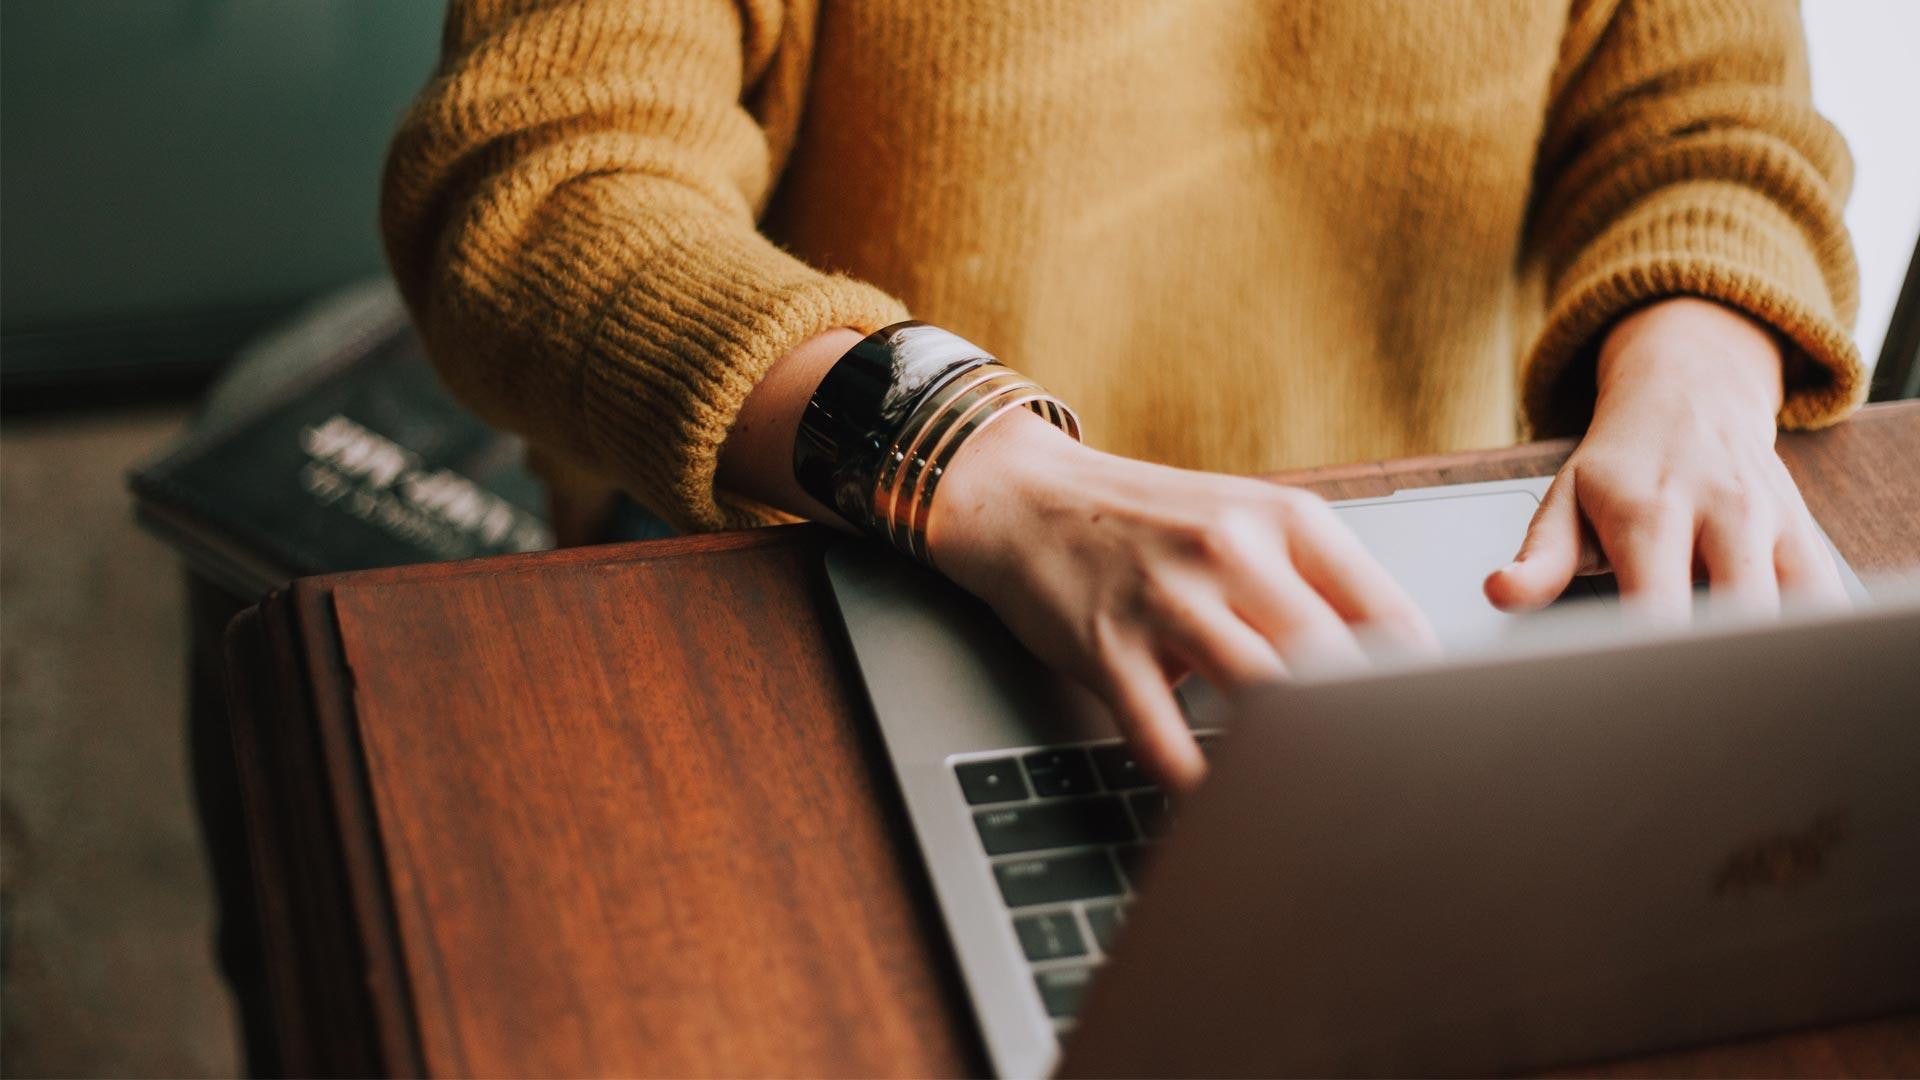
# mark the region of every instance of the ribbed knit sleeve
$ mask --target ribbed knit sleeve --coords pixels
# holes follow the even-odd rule
[[[780,355],[818,332],[844,326],[867,332],[905,316],[900,304],[871,286],[809,268],[763,237],[754,225],[796,124],[811,47],[812,13],[799,4],[674,0],[452,1],[440,69],[403,123],[390,152],[383,189],[382,226],[389,258],[444,379],[483,415],[610,477],[680,528],[714,529],[762,522],[770,512],[715,495],[717,453],[750,390]]]
[[[1522,399],[1529,425],[1538,434],[1577,433],[1591,416],[1596,350],[1607,328],[1634,308],[1667,296],[1694,295],[1726,303],[1775,328],[1786,347],[1786,401],[1779,420],[1787,427],[1821,427],[1845,416],[1863,400],[1867,381],[1849,330],[1857,303],[1856,267],[1841,215],[1852,173],[1842,139],[1810,104],[1805,44],[1796,5],[1789,0],[1598,0],[1574,5],[1543,136],[1528,243],[1531,262],[1544,276],[1547,305],[1545,327],[1523,363]]]

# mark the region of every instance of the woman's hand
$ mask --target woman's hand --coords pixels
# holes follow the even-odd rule
[[[1109,705],[1145,768],[1176,790],[1197,783],[1205,767],[1172,693],[1173,682],[1190,670],[1225,690],[1283,677],[1291,670],[1318,670],[1364,662],[1354,629],[1367,624],[1411,648],[1432,648],[1434,637],[1424,616],[1321,499],[1307,492],[1254,480],[1146,464],[1085,448],[1024,411],[1001,420],[965,445],[945,477],[930,521],[929,544],[934,563],[953,580],[988,602],[1019,639],[1049,665],[1078,679]]]
[[[1511,611],[1541,607],[1556,598],[1577,574],[1613,570],[1626,603],[1660,619],[1686,620],[1696,575],[1711,583],[1711,602],[1761,613],[1777,612],[1783,589],[1820,602],[1846,602],[1836,568],[1789,473],[1773,448],[1782,392],[1781,352],[1767,331],[1731,309],[1696,298],[1657,303],[1621,321],[1604,342],[1598,365],[1598,396],[1592,421],[1580,446],[1557,474],[1513,563],[1487,578],[1486,593],[1497,606]]]
[[[1026,646],[1053,667],[1077,678],[1108,702],[1146,770],[1176,790],[1197,783],[1205,768],[1172,694],[1172,684],[1190,669],[1227,690],[1304,669],[1354,663],[1362,658],[1352,627],[1371,623],[1404,647],[1431,648],[1434,640],[1425,618],[1319,498],[1305,492],[1255,481],[1144,464],[1088,449],[1022,409],[969,438],[945,472],[929,523],[928,545],[937,567],[989,603]],[[837,358],[861,338],[850,329],[836,329],[808,340],[781,359],[750,395],[721,452],[719,480],[728,491],[820,521],[845,524],[800,488],[792,469],[792,446],[808,398]]]

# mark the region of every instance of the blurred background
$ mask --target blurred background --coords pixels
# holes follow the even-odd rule
[[[424,81],[436,57],[442,4],[433,0],[7,0],[0,28],[0,90],[6,146],[0,161],[6,232],[0,255],[0,318],[4,318],[6,398],[10,411],[60,400],[83,406],[104,395],[124,400],[160,390],[192,390],[243,340],[325,289],[380,271],[381,262],[373,218],[382,153],[396,118]]]
[[[230,1075],[238,1072],[233,1011],[213,966],[210,886],[192,813],[185,725],[190,679],[185,525],[162,540],[136,527],[125,476],[182,437],[210,384],[248,344],[311,313],[315,300],[382,273],[373,215],[385,139],[436,58],[441,0],[5,0],[0,19],[0,594],[0,999],[0,1067],[6,1075]],[[1909,0],[1809,0],[1806,10],[1817,103],[1848,137],[1858,166],[1849,216],[1864,277],[1859,336],[1865,356],[1878,358],[1920,235],[1920,134],[1911,117],[1920,82],[1910,51],[1920,36],[1920,4]],[[192,566],[243,592],[247,575],[221,576],[204,560]],[[356,293],[348,314],[391,310]]]
[[[174,550],[135,526],[125,474],[181,435],[208,380],[247,342],[317,296],[383,271],[374,218],[385,141],[437,58],[441,0],[6,0],[0,11],[0,500],[0,821],[4,842],[0,904],[0,1066],[8,1076],[239,1074],[233,1010],[214,966],[211,888],[192,811],[186,720],[189,681],[187,589]]]

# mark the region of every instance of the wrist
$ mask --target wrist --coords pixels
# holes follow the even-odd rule
[[[962,447],[948,467],[931,514],[927,540],[938,566],[959,558],[1015,531],[1008,521],[1010,508],[1057,484],[1063,472],[1082,459],[1099,454],[1035,414],[1019,408],[979,432]]]
[[[1015,410],[1027,409],[1078,439],[1080,426],[1071,408],[972,343],[938,327],[906,320],[864,337],[833,364],[814,390],[801,417],[793,449],[793,473],[798,486],[822,505],[830,505],[849,523],[921,562],[930,562],[929,534],[932,505],[960,451]]]
[[[1621,320],[1603,341],[1596,370],[1596,418],[1625,402],[1638,402],[1650,394],[1704,408],[1720,409],[1765,421],[1771,429],[1784,399],[1783,352],[1771,331],[1743,314],[1715,302],[1693,298],[1676,298],[1651,305]]]
[[[807,400],[836,361],[863,338],[862,334],[850,328],[835,328],[809,338],[780,358],[748,395],[719,452],[717,484],[727,492],[818,521],[841,522],[836,509],[816,500],[797,483],[792,464],[794,446]]]

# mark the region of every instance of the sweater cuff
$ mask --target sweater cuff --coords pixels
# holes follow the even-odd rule
[[[1842,420],[1864,400],[1868,381],[1849,329],[1854,298],[1840,287],[1852,277],[1852,257],[1843,240],[1834,250],[1816,252],[1787,212],[1754,190],[1721,182],[1690,182],[1657,191],[1601,232],[1552,287],[1546,324],[1523,365],[1522,402],[1528,427],[1536,438],[1580,433],[1590,420],[1595,396],[1595,364],[1603,337],[1620,318],[1649,303],[1677,296],[1697,296],[1733,307],[1777,331],[1783,350],[1784,403],[1777,420],[1785,428],[1817,428]]]
[[[753,527],[792,519],[774,510],[715,490],[719,453],[748,395],[778,359],[809,338],[843,326],[865,334],[908,317],[904,305],[870,285],[813,270],[754,233],[731,236],[716,230],[702,233],[700,249],[657,259],[601,312],[583,376],[582,394],[587,435],[616,477],[644,505],[682,531],[701,531]]]

